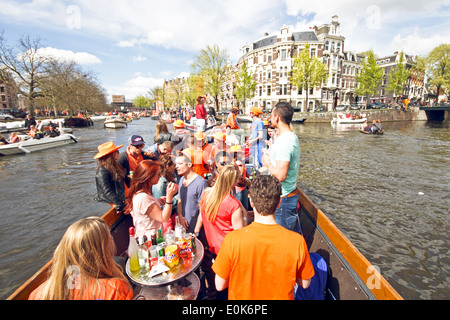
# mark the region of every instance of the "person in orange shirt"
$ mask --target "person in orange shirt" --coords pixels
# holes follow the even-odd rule
[[[88,217],[75,222],[66,231],[55,251],[52,259],[53,263],[47,280],[43,283],[30,294],[29,300],[131,300],[133,296],[133,290],[127,279],[114,259],[116,248],[108,226],[104,220],[98,217]]]
[[[206,142],[206,134],[198,130],[194,135],[194,147],[192,150],[191,148],[185,149],[188,153],[192,153],[193,161],[193,171],[199,175],[204,179],[206,174],[210,173],[210,168],[209,161],[211,157],[212,146]]]
[[[216,132],[213,136],[214,140],[214,142],[211,150],[210,157],[212,161],[217,153],[218,154],[221,151],[227,151],[226,139],[226,135],[222,132],[218,131],[220,132]]]
[[[131,172],[134,172],[140,162],[144,160],[150,160],[151,158],[144,153],[143,149],[145,146],[145,142],[142,136],[136,135],[132,135],[129,139],[129,145],[126,150],[126,151],[120,154],[118,161],[122,166],[125,170],[126,174],[125,183],[127,191],[130,186],[130,183],[132,176]]]
[[[245,131],[242,129],[237,120],[237,115],[239,114],[239,110],[237,107],[233,107],[230,112],[228,116],[226,125],[231,127],[231,132],[237,136],[240,140],[240,144],[243,144],[245,141]]]
[[[306,243],[302,235],[287,229],[277,224],[275,218],[275,211],[280,201],[281,189],[281,183],[274,177],[270,175],[258,175],[253,181],[249,190],[250,196],[250,202],[254,210],[254,222],[249,225],[238,230],[232,231],[225,236],[212,268],[216,274],[215,283],[216,289],[220,291],[229,288],[228,294],[229,300],[294,300],[293,291],[296,283],[303,288],[308,288],[315,273],[309,254]]]

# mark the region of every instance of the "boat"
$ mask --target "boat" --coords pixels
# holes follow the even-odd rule
[[[206,121],[206,125],[205,132],[211,131],[211,130],[215,128],[218,124],[215,118],[216,117],[208,117],[208,119]],[[185,122],[185,129],[190,131],[193,132],[197,132],[196,119],[195,117],[191,117],[189,124],[188,122]]]
[[[371,134],[378,135],[382,135],[384,134],[384,130],[382,130],[382,129],[375,132],[369,131],[371,132],[366,131],[362,129],[359,130],[359,131],[364,134]]]
[[[303,124],[306,120],[306,118],[301,118],[303,119],[292,119],[291,123]]]
[[[69,133],[65,133],[64,128],[62,128],[62,122],[59,122],[59,128],[60,136],[54,137],[46,137],[39,139],[31,139],[26,135],[18,135],[21,137],[21,141],[19,142],[0,146],[0,156],[14,155],[19,154],[25,154],[33,152],[66,145],[73,143],[78,143],[77,138],[73,135]],[[41,130],[43,123],[39,124],[38,129]]]
[[[302,226],[303,234],[310,252],[319,253],[327,263],[328,269],[328,275],[325,298],[331,300],[403,300],[400,295],[378,271],[328,218],[311,200],[303,191],[299,189],[299,208],[298,213]],[[102,217],[110,227],[111,233],[117,248],[116,255],[126,257],[129,239],[128,230],[133,224],[131,215],[119,214],[112,208]],[[31,292],[46,280],[52,261],[49,261],[14,292],[6,300],[26,300]]]
[[[364,114],[362,114],[359,116],[353,117],[353,115],[351,114],[337,113],[335,118],[331,119],[331,124],[361,124],[368,120]]]
[[[68,127],[84,127],[93,125],[93,123],[92,119],[88,118],[68,117],[70,118],[65,118],[64,123],[65,126]]]
[[[122,118],[119,116],[109,116],[105,119],[104,124],[104,126],[107,128],[123,128],[127,127],[127,121]]]

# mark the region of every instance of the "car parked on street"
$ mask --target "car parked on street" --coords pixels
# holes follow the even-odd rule
[[[341,105],[337,105],[335,109],[335,111],[345,111],[347,108],[347,106],[342,104]]]
[[[362,106],[363,105],[358,104],[354,104],[350,106],[350,110],[360,110]]]
[[[327,111],[327,108],[323,105],[319,106],[317,106],[314,111],[315,112],[323,112]]]
[[[13,120],[14,118],[15,117],[11,115],[2,111],[0,111],[0,120]]]

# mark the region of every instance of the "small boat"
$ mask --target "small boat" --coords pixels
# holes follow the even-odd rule
[[[196,119],[195,117],[191,117],[189,124],[188,122],[185,122],[185,129],[190,131],[193,132],[197,132]],[[207,132],[213,129],[217,126],[217,122],[215,118],[213,117],[208,117],[208,119],[206,121],[206,125],[205,132]]]
[[[354,117],[351,114],[337,113],[335,119],[334,117],[331,121],[332,124],[360,124],[364,123],[367,119],[365,115],[361,114],[362,115]]]
[[[28,138],[19,142],[0,146],[0,156],[3,156],[19,154],[25,154],[33,152],[66,145],[73,143],[78,143],[77,138],[73,135],[69,133],[65,133],[62,127],[62,122],[59,122],[59,129],[60,135],[56,137],[46,137],[39,139],[28,139],[30,138],[24,134],[24,138]],[[42,128],[43,122],[38,127],[39,131]],[[19,137],[23,137],[20,134]]]
[[[401,300],[402,298],[397,292],[378,271],[327,217],[307,196],[303,191],[299,189],[299,207],[298,214],[302,225],[303,235],[308,246],[309,252],[319,253],[327,263],[328,275],[325,298],[329,300]],[[116,245],[116,256],[127,257],[127,248],[129,240],[128,230],[133,224],[131,215],[117,214],[114,208],[112,208],[102,217],[110,227],[111,233]],[[7,298],[7,300],[26,300],[31,292],[46,280],[48,272],[52,264],[51,260]]]
[[[378,135],[382,135],[384,134],[384,130],[381,130],[383,129],[373,132],[371,131],[369,132],[362,129],[359,130],[359,131],[364,134],[371,134]]]
[[[127,121],[122,118],[119,116],[109,116],[105,119],[104,124],[104,126],[107,128],[114,128],[112,129],[119,128],[123,128],[127,127]]]
[[[306,120],[306,118],[301,118],[303,119],[292,119],[291,123],[303,124]]]
[[[93,125],[93,123],[92,119],[88,118],[68,117],[70,118],[65,118],[64,123],[65,126],[68,127],[84,127]]]

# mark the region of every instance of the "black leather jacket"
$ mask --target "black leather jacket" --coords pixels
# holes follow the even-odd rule
[[[115,181],[110,173],[102,166],[97,169],[95,178],[96,182],[97,190],[97,195],[95,198],[96,201],[105,202],[115,205],[117,211],[123,210],[125,206],[125,189],[124,182],[119,182]]]

